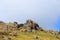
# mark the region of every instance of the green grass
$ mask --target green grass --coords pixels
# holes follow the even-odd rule
[[[34,40],[34,36],[36,35],[39,36],[39,40],[57,40],[57,37],[56,39],[55,35],[48,33],[46,33],[39,31],[34,32],[36,33],[32,32],[25,32],[15,31],[17,32],[17,36],[16,37],[12,36],[14,37],[10,36],[10,37],[14,39],[11,40]]]
[[[7,35],[8,38],[11,38],[11,40],[35,40],[34,37],[34,36],[38,36],[39,38],[39,40],[57,40],[56,36],[50,33],[46,33],[41,31],[31,32],[20,32],[19,30],[16,30],[12,32],[17,32],[17,36],[11,36]],[[60,35],[58,35],[59,36],[60,38]],[[59,38],[59,40],[60,40],[60,39]]]

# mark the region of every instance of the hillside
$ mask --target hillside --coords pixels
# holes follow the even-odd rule
[[[0,40],[60,40],[60,31],[47,30],[45,30],[41,27],[35,22],[31,20],[27,20],[24,24],[20,24],[16,22],[10,23],[12,22],[6,23],[2,21],[0,21]]]

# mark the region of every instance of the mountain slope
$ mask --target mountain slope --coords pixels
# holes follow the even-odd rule
[[[60,40],[60,31],[47,30],[45,30],[41,27],[35,22],[31,20],[27,20],[24,24],[18,24],[17,22],[11,23],[5,23],[1,21],[0,24],[0,39],[3,40]]]

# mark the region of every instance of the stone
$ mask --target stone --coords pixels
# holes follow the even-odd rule
[[[9,33],[10,36],[16,36],[18,34],[11,32],[13,33]]]
[[[4,35],[2,36],[3,40],[9,40],[8,37],[7,37]]]
[[[34,38],[34,40],[39,40],[39,36],[35,35]]]
[[[20,29],[20,32],[27,32],[27,30],[25,29]]]

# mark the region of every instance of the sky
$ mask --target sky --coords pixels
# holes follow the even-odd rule
[[[7,22],[11,22],[16,21],[20,23],[24,23],[27,19],[31,19],[37,23],[38,23],[40,27],[42,27],[46,29],[56,30],[60,30],[60,0],[0,0],[0,21],[3,20],[1,21]]]

